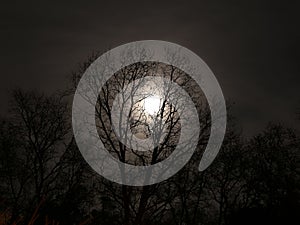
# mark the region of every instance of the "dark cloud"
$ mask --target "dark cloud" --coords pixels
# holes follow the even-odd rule
[[[60,1],[20,1],[16,2],[3,3],[0,10],[1,38],[1,74],[0,99],[3,104],[2,111],[6,109],[8,94],[7,90],[13,87],[20,86],[27,88],[38,88],[51,91],[57,88],[63,88],[67,81],[67,75],[76,68],[77,63],[83,62],[93,51],[104,50],[131,41],[146,39],[158,39],[174,42],[187,47],[202,57],[215,73],[223,89],[226,98],[235,101],[234,112],[247,133],[254,133],[260,130],[270,120],[285,122],[292,125],[296,109],[300,104],[298,90],[300,82],[299,69],[299,21],[297,1],[280,2],[268,1],[146,1],[70,1],[66,2]]]

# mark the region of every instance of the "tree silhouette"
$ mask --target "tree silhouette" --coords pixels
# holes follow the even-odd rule
[[[134,165],[150,165],[155,164],[169,157],[176,147],[180,134],[181,125],[180,114],[172,104],[164,99],[159,111],[150,117],[143,106],[146,97],[131,103],[130,118],[127,129],[142,139],[152,135],[154,127],[159,125],[159,119],[167,123],[163,129],[167,131],[164,140],[152,150],[145,152],[132,149],[119,140],[113,127],[112,118],[112,107],[117,96],[124,96],[123,88],[137,79],[142,79],[148,76],[162,76],[184,88],[193,100],[197,110],[201,126],[197,148],[192,158],[178,173],[166,180],[157,184],[140,187],[121,185],[110,181],[97,174],[85,161],[81,155],[71,131],[71,114],[69,96],[62,92],[49,96],[38,92],[15,90],[12,94],[11,108],[7,119],[2,119],[0,125],[0,203],[1,215],[0,224],[125,224],[129,225],[154,224],[216,224],[221,225],[250,224],[291,224],[296,221],[299,207],[299,137],[295,131],[278,124],[271,124],[260,134],[248,139],[244,138],[231,120],[220,152],[213,164],[203,172],[198,172],[198,165],[209,136],[211,123],[210,112],[203,94],[189,75],[175,67],[161,63],[149,62],[141,62],[124,67],[110,78],[97,96],[97,104],[95,108],[95,119],[97,127],[97,134],[108,150],[117,160]],[[83,73],[99,55],[93,55],[73,73],[73,85],[68,93],[72,93]],[[141,86],[137,82],[130,91],[134,91]]]

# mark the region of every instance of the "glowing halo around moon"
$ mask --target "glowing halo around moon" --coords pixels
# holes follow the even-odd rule
[[[117,47],[105,53],[95,60],[84,73],[78,85],[74,96],[72,110],[72,123],[74,136],[79,149],[87,163],[99,174],[107,179],[120,184],[135,186],[143,186],[158,183],[174,175],[189,161],[197,147],[200,130],[199,118],[194,103],[184,89],[174,82],[162,77],[146,77],[140,82],[147,86],[152,83],[169,85],[173,89],[175,94],[167,99],[176,109],[179,113],[181,122],[180,138],[175,149],[168,158],[155,164],[147,166],[135,166],[118,161],[108,152],[97,134],[95,118],[95,108],[100,91],[111,76],[121,69],[134,63],[150,61],[163,63],[174,66],[186,73],[197,83],[204,93],[211,111],[211,130],[208,142],[199,165],[199,170],[203,171],[212,163],[219,151],[225,134],[226,126],[226,106],[222,91],[213,73],[201,58],[186,48],[170,42],[150,40],[127,43]],[[121,123],[120,117],[128,117],[131,103],[121,102],[128,105],[120,115],[119,103],[123,99],[117,96],[112,106],[112,118],[113,128],[120,141],[134,149],[135,148],[146,150],[155,145],[150,138],[143,140],[136,138],[128,131],[125,136],[132,135],[132,141],[124,140],[124,131],[122,127],[127,125],[128,121]],[[160,94],[149,92],[144,101],[145,111],[151,115],[158,113],[160,106]],[[131,96],[130,92],[124,91],[124,94],[130,96],[133,102],[139,99],[140,95]],[[158,90],[163,92],[164,88],[157,85]],[[144,94],[142,88],[139,94]],[[169,56],[176,56],[176,60]]]

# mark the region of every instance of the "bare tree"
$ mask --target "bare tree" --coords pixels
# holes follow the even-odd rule
[[[53,198],[53,194],[61,191],[58,180],[67,166],[66,161],[67,154],[74,145],[74,141],[70,136],[70,125],[68,113],[68,105],[64,100],[64,96],[60,94],[49,96],[35,92],[26,92],[16,89],[13,93],[13,99],[11,105],[9,122],[2,123],[1,130],[1,169],[2,188],[6,191],[6,206],[9,212],[10,222],[14,221],[18,218],[23,220],[30,219],[30,214],[40,203]]]
[[[201,131],[199,135],[198,154],[198,161],[209,136],[210,122],[210,115],[206,101],[201,90],[195,82],[189,76],[179,69],[173,66],[161,63],[151,62],[140,60],[141,62],[126,66],[112,76],[104,85],[99,94],[95,85],[100,81],[92,79],[89,82],[89,91],[93,92],[98,98],[95,118],[97,122],[97,133],[107,149],[115,158],[121,162],[138,166],[153,165],[162,161],[168,157],[173,152],[180,137],[180,132],[182,120],[180,112],[176,109],[177,105],[168,101],[170,95],[175,95],[175,89],[166,84],[164,87],[164,95],[159,96],[159,108],[152,116],[145,107],[145,102],[151,95],[147,90],[148,87],[143,86],[143,82],[149,77],[164,77],[165,79],[178,84],[189,94],[195,105],[201,122]],[[192,214],[190,221],[196,221],[200,199],[199,196],[202,188],[201,179],[190,172],[191,167],[196,167],[196,159],[184,173],[191,176],[177,176],[161,183],[148,186],[140,187],[120,186],[99,177],[95,178],[97,185],[97,190],[100,196],[106,195],[111,201],[115,202],[115,215],[122,215],[122,218],[115,218],[118,224],[148,224],[158,222],[162,222],[167,216],[172,217],[172,208],[176,207],[177,201],[184,198],[181,184],[185,182],[191,186],[189,200],[194,202],[194,210],[187,210],[190,212],[185,213],[185,217]],[[121,134],[116,134],[113,122],[113,107],[118,97],[124,101],[117,101],[120,111],[120,116],[119,124],[123,123],[122,119],[127,120],[122,113],[129,103],[129,121],[123,129]],[[158,143],[155,147],[146,151],[139,149],[135,149],[125,143],[132,141],[133,136],[126,136],[128,131],[132,132],[136,138],[142,139],[146,139],[151,136],[153,143]],[[139,94],[139,89],[143,89],[146,95],[142,96],[135,101],[132,97]],[[75,72],[73,81],[78,81],[82,74]],[[165,136],[162,140],[154,134],[164,132]],[[83,89],[81,94],[86,101],[92,101],[86,96]],[[95,71],[96,76],[102,76],[101,71]],[[107,65],[101,65],[105,68],[111,65],[107,61]],[[123,134],[125,141],[119,141]],[[83,68],[87,68],[89,64],[85,64]],[[142,58],[142,51],[138,57]],[[186,181],[192,176],[192,180]],[[184,208],[185,199],[182,207]],[[137,57],[129,55],[128,57]],[[156,132],[152,131],[157,128]],[[162,84],[155,84],[158,86]]]

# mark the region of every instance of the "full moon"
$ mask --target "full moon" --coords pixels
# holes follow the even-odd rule
[[[145,110],[148,114],[153,116],[154,115],[160,110],[161,102],[161,100],[159,96],[153,95],[151,96],[150,96],[144,99],[144,108]]]

